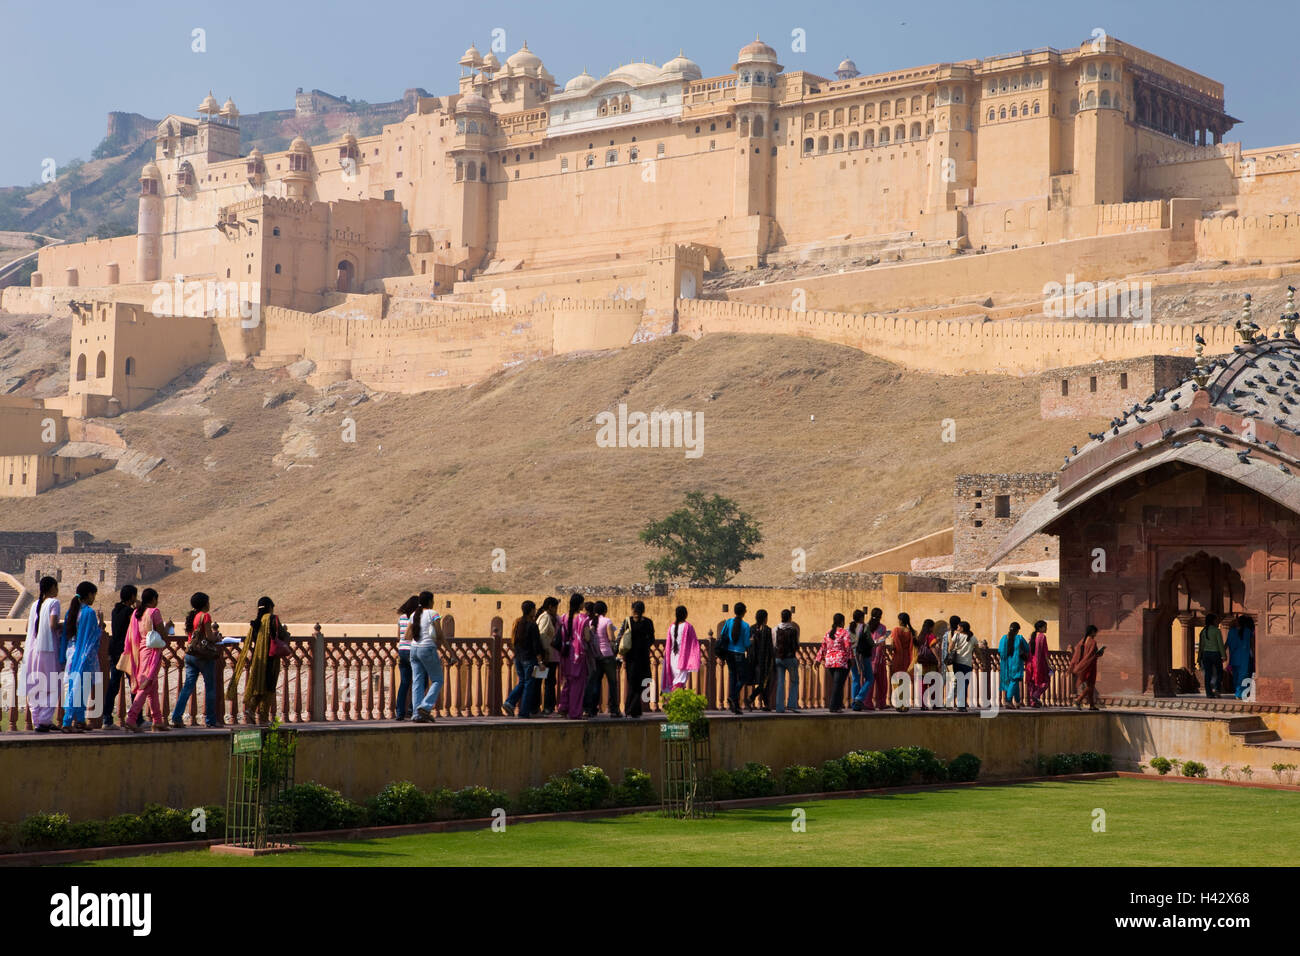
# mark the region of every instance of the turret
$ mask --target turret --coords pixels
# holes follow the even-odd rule
[[[140,178],[140,190],[138,202],[137,241],[137,282],[156,282],[161,276],[161,236],[163,205],[161,192],[162,176],[158,166],[152,161],[144,165]]]

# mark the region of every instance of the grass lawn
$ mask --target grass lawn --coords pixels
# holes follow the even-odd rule
[[[879,865],[1227,865],[1232,866],[1293,865],[1300,848],[1300,793],[1207,785],[1110,779],[967,788],[801,803],[724,812],[709,820],[679,822],[645,814],[581,822],[552,822],[510,825],[504,832],[480,831],[416,835],[377,840],[313,843],[303,851],[252,860],[191,851],[98,862],[95,866],[286,866]],[[806,833],[792,832],[793,807],[806,810]],[[1105,833],[1093,832],[1094,809],[1105,810]],[[1234,849],[1206,834],[1232,832]]]

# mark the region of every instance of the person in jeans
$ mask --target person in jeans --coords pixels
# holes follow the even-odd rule
[[[888,632],[882,623],[883,611],[879,608],[872,608],[869,617],[862,625],[858,632],[854,646],[854,653],[859,672],[862,676],[858,689],[853,698],[851,706],[853,710],[874,709],[873,700],[873,689],[875,685],[876,675],[874,664],[874,650],[877,643],[884,640]],[[855,617],[859,612],[855,611]]]
[[[593,637],[591,648],[593,652],[589,678],[584,697],[584,711],[588,717],[595,717],[599,706],[601,684],[603,680],[608,683],[607,698],[607,710],[610,717],[621,717],[618,695],[618,672],[619,662],[612,621],[608,616],[608,608],[606,602],[599,600],[592,603],[591,622]]]
[[[953,698],[957,711],[964,712],[968,709],[967,704],[971,690],[971,677],[973,666],[975,642],[969,621],[959,621],[954,633],[949,634],[949,654],[953,671]]]
[[[544,650],[542,662],[548,670],[543,680],[541,690],[543,698],[541,710],[542,716],[554,716],[557,697],[557,682],[561,657],[559,651],[552,645],[558,629],[558,598],[549,596],[544,599],[538,612],[536,621]]]
[[[217,646],[211,629],[210,600],[204,592],[197,592],[191,596],[191,609],[184,622],[187,639],[184,680],[171,714],[170,725],[178,729],[184,726],[182,718],[185,708],[196,689],[198,678],[202,675],[204,684],[205,726],[211,728],[222,726],[223,722],[218,708],[222,697],[222,690],[217,679],[217,670],[220,657],[202,656],[195,651],[211,654],[206,648]]]
[[[125,649],[125,642],[131,616],[136,606],[138,591],[135,585],[128,584],[121,587],[119,600],[112,609],[110,616],[110,635],[106,653],[107,669],[105,704],[105,709],[103,717],[103,726],[110,727],[114,723],[116,707],[124,674],[117,666],[118,661]]]
[[[767,624],[768,612],[764,609],[758,609],[755,614],[755,622],[751,630],[751,640],[746,662],[750,673],[751,687],[747,700],[747,706],[750,711],[754,710],[755,700],[761,700],[761,711],[771,711],[771,692],[774,669],[774,648],[771,627]]]
[[[795,714],[801,710],[798,705],[799,693],[799,666],[797,655],[799,640],[799,627],[792,619],[792,612],[788,608],[781,611],[781,620],[774,632],[776,685],[774,710],[778,713],[790,712]]]
[[[415,640],[411,650],[411,662],[413,677],[413,698],[415,705],[415,716],[411,719],[417,723],[431,723],[435,721],[434,713],[443,686],[442,642],[439,616],[433,608],[434,595],[429,591],[422,591],[418,596],[419,608],[412,626],[416,629]]]
[[[1222,634],[1217,625],[1218,617],[1212,613],[1206,615],[1206,624],[1200,634],[1198,646],[1198,665],[1203,669],[1205,690],[1207,698],[1218,698],[1222,679],[1222,665],[1226,650]]]
[[[851,702],[856,702],[861,690],[862,682],[866,676],[861,673],[855,653],[850,664],[850,687],[849,698]],[[859,637],[865,626],[865,613],[863,609],[856,608],[852,611],[851,620],[847,627],[851,642],[856,647]]]
[[[529,718],[534,716],[533,708],[535,701],[533,672],[542,656],[543,650],[535,619],[536,605],[532,600],[525,600],[521,606],[521,615],[514,624],[512,635],[514,654],[514,666],[519,679],[503,704],[503,710],[507,716],[513,717],[518,706],[518,717]]]
[[[643,694],[647,693],[652,682],[651,653],[655,638],[653,621],[644,615],[645,607],[644,602],[637,600],[631,604],[631,614],[624,625],[630,632],[631,649],[625,656],[627,684],[623,711],[625,718],[641,717],[644,703]]]
[[[829,713],[840,713],[843,709],[844,688],[849,672],[849,663],[853,655],[852,647],[848,631],[844,627],[845,619],[843,613],[835,613],[831,627],[825,635],[816,656],[817,661],[823,663],[830,677],[830,685],[828,707]]]
[[[742,714],[741,705],[744,688],[747,683],[747,661],[746,657],[750,642],[750,625],[743,620],[747,607],[742,603],[737,603],[734,607],[734,616],[722,625],[718,638],[718,645],[727,664],[730,708],[732,714],[738,715]]]
[[[413,633],[410,627],[411,620],[419,608],[419,595],[411,595],[399,608],[398,629],[399,633],[398,654],[399,683],[395,703],[395,716],[397,720],[405,720],[410,718],[412,711],[410,696],[412,679],[411,652]]]

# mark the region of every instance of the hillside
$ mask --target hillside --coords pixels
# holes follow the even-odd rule
[[[140,546],[203,548],[207,573],[179,572],[161,586],[169,601],[182,602],[196,588],[212,594],[218,614],[243,615],[261,593],[271,593],[291,619],[375,619],[413,590],[532,589],[641,582],[649,552],[635,539],[641,526],[678,506],[684,493],[697,488],[734,497],[763,523],[765,559],[748,566],[738,583],[775,584],[791,581],[791,549],[806,549],[808,570],[825,569],[951,524],[952,477],[959,472],[1051,470],[1092,422],[1039,421],[1036,379],[955,377],[908,372],[854,350],[809,340],[766,336],[715,336],[696,341],[678,337],[607,353],[561,356],[507,370],[470,389],[405,396],[370,394],[351,382],[321,393],[281,371],[258,371],[246,366],[197,370],[152,406],[111,421],[134,448],[166,459],[145,481],[114,471],[26,500],[0,499],[0,527],[11,529],[77,528]],[[597,448],[595,415],[623,401],[632,410],[682,409],[704,413],[703,455],[688,461],[682,449]],[[210,417],[232,422],[228,433],[208,441],[202,427]],[[507,572],[490,571],[494,548],[506,550]],[[956,442],[941,441],[942,421],[956,420]],[[355,420],[356,443],[341,438],[348,416]]]

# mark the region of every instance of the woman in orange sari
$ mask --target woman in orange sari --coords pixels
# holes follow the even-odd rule
[[[938,686],[938,703],[942,706],[943,695],[939,681],[933,678],[927,679],[931,675],[938,675],[940,671],[940,662],[939,658],[940,644],[939,638],[934,632],[935,622],[931,619],[926,619],[923,623],[921,631],[916,637],[917,661],[921,668],[921,682],[918,688],[919,703],[922,709],[928,709],[924,699],[927,686]]]
[[[903,684],[904,688],[903,703],[895,708],[901,712],[907,712],[911,697],[910,673],[913,660],[913,650],[917,640],[915,631],[910,624],[910,617],[905,611],[898,615],[898,626],[894,628],[890,636],[893,654],[890,664],[890,697],[896,674],[904,675]]]
[[[1077,692],[1074,702],[1075,708],[1082,708],[1085,699],[1089,701],[1090,710],[1099,710],[1095,692],[1098,660],[1104,649],[1098,647],[1096,640],[1097,629],[1096,625],[1088,625],[1085,638],[1074,647],[1071,659],[1071,670],[1077,681],[1076,688]]]

